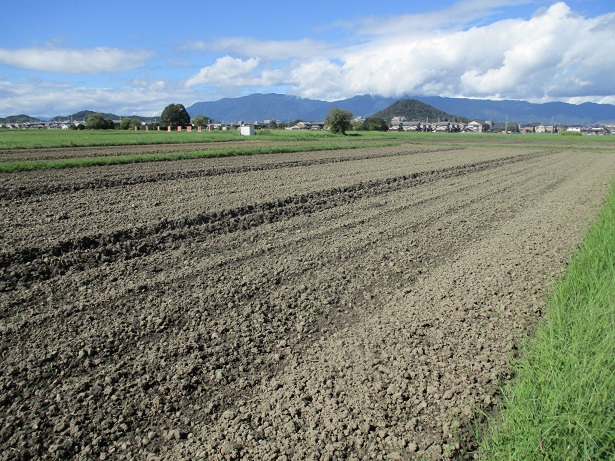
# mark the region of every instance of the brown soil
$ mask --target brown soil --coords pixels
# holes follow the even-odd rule
[[[0,459],[243,459],[247,460],[360,459],[470,459],[475,448],[475,431],[482,413],[492,411],[498,400],[498,389],[509,377],[507,364],[541,317],[545,291],[561,272],[600,206],[615,170],[614,154],[542,149],[401,147],[197,160],[0,175],[0,358]]]

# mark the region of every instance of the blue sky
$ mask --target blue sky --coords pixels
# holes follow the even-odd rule
[[[389,96],[415,95],[526,100],[533,102],[562,101],[574,103],[591,102],[615,104],[615,2],[611,0],[448,0],[381,2],[357,0],[350,2],[321,1],[297,2],[270,0],[263,2],[177,2],[163,1],[132,2],[109,0],[103,2],[45,1],[20,0],[0,3],[0,116],[19,114],[50,116],[68,114],[85,109],[120,114],[158,115],[170,103],[190,104],[256,93],[282,93],[330,101],[368,93]]]

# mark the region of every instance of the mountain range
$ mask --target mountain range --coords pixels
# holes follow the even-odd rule
[[[97,112],[90,110],[83,110],[70,115],[56,116],[52,118],[40,116],[31,116],[23,114],[10,116],[2,118],[0,116],[0,123],[20,124],[25,123],[50,122],[64,122],[69,120],[80,121],[85,121],[88,116]],[[110,113],[102,113],[98,112],[104,119],[117,120],[128,118],[134,118],[149,123],[157,121],[160,117],[148,117],[135,115],[123,116]]]
[[[415,103],[416,107],[421,109],[415,114],[418,118],[427,116],[431,120],[448,117],[465,118],[472,120],[490,120],[495,122],[560,124],[567,125],[591,125],[597,123],[615,123],[615,105],[606,104],[586,103],[578,105],[560,102],[538,104],[515,100],[503,100],[499,101],[431,96],[414,96],[410,95],[397,98],[372,95],[359,95],[346,99],[330,102],[280,94],[253,94],[248,96],[221,99],[217,101],[198,102],[186,108],[190,116],[204,115],[218,121],[229,122],[243,121],[248,122],[271,120],[289,122],[297,120],[310,121],[323,121],[330,109],[336,107],[350,111],[356,116],[366,117],[379,113],[390,114],[401,100],[414,100],[431,107],[427,108]],[[0,123],[15,123],[70,119],[71,115],[52,118],[32,117],[23,114],[0,119]],[[105,118],[115,120],[128,117],[134,117],[147,122],[154,122],[160,117],[122,116],[111,114],[103,114]],[[83,120],[91,111],[82,111],[72,115],[72,120]]]
[[[322,121],[331,108],[336,107],[350,111],[356,116],[367,117],[385,109],[402,98],[385,97],[374,95],[361,95],[346,99],[330,102],[279,94],[254,94],[246,96],[233,98],[224,98],[217,101],[198,102],[186,108],[191,117],[201,114],[220,121],[243,121],[248,122],[272,119],[280,121]],[[491,120],[495,122],[509,121],[519,123],[541,122],[546,124],[589,125],[596,123],[615,122],[615,105],[588,103],[578,105],[560,102],[538,104],[514,100],[502,101],[407,95],[402,99],[414,99],[454,116],[480,120]]]

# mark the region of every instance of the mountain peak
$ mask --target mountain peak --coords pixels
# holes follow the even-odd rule
[[[546,123],[590,125],[595,123],[615,121],[615,105],[588,103],[577,105],[560,102],[537,104],[521,101],[499,101],[433,96],[415,96],[409,95],[399,98],[385,97],[371,94],[357,95],[347,99],[330,102],[274,93],[268,94],[259,93],[236,98],[225,98],[218,101],[198,102],[186,109],[192,118],[200,114],[222,121],[259,121],[270,119],[287,122],[297,120],[312,121],[323,120],[330,109],[336,107],[350,111],[356,116],[366,117],[377,114],[398,101],[415,100],[443,113],[433,117],[460,117],[470,119],[501,121],[508,120],[521,123],[541,122]]]

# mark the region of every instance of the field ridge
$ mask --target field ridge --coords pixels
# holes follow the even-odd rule
[[[475,429],[498,406],[501,385],[510,379],[509,362],[543,317],[544,292],[563,269],[599,208],[615,170],[614,152],[571,150],[561,146],[520,146],[522,137],[476,137],[483,143],[450,150],[448,144],[369,147],[343,152],[344,161],[330,162],[336,153],[325,151],[143,164],[0,175],[0,185],[15,191],[39,187],[37,194],[0,197],[5,219],[0,222],[1,283],[0,300],[0,459],[116,458],[173,460],[204,459],[425,459],[473,459],[477,444]],[[71,185],[96,184],[114,180],[115,187],[71,190]],[[192,177],[192,171],[228,170],[225,174]]]
[[[143,256],[177,246],[181,241],[205,234],[231,233],[252,228],[260,225],[349,204],[367,197],[373,197],[438,181],[490,169],[544,155],[544,153],[535,153],[507,157],[396,177],[339,187],[308,194],[277,199],[273,201],[246,205],[238,208],[216,211],[178,219],[165,219],[149,227],[126,229],[109,234],[87,235],[43,249],[32,247],[0,253],[0,276],[3,281],[0,291],[7,291],[15,288],[18,284],[28,284],[35,280],[45,280],[51,277],[63,275],[72,268],[85,269],[106,262]]]

